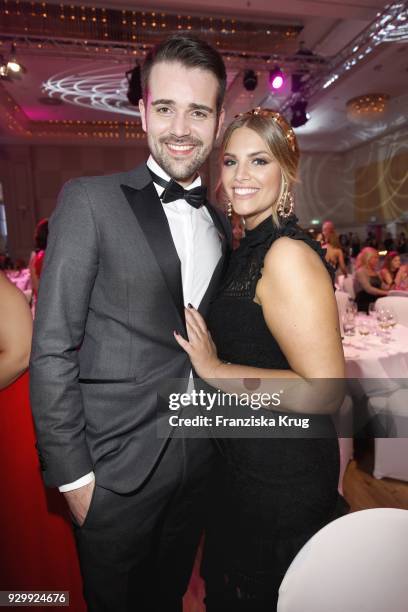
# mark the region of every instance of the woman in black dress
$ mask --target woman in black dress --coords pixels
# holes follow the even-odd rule
[[[232,255],[222,286],[212,305],[207,324],[193,307],[186,309],[188,341],[175,332],[176,341],[188,352],[197,374],[207,381],[216,380],[219,387],[229,379],[266,379],[336,379],[344,377],[344,362],[332,281],[326,265],[322,248],[297,226],[290,188],[295,179],[299,155],[295,134],[280,114],[264,109],[256,109],[237,117],[226,130],[222,146],[222,188],[234,212],[244,218],[246,235]],[[338,441],[335,436],[319,439],[230,439],[221,441],[225,460],[219,475],[214,519],[207,530],[203,574],[206,580],[206,603],[208,612],[272,612],[276,607],[279,585],[294,556],[311,536],[336,516],[339,505],[338,491],[339,461]]]
[[[383,297],[388,295],[388,290],[384,287],[383,280],[377,269],[379,258],[378,251],[372,247],[366,245],[359,254],[356,260],[356,270],[354,280],[354,289],[356,296],[356,303],[359,311],[364,311],[368,313],[370,303],[374,303],[379,297]]]

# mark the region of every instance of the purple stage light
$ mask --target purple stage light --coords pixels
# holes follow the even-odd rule
[[[269,76],[269,85],[271,89],[276,90],[280,90],[284,83],[284,77],[282,72],[279,67],[275,67],[274,69],[270,71]]]
[[[279,75],[277,76],[275,76],[272,81],[272,87],[275,89],[279,89],[282,87],[283,83],[283,77]]]

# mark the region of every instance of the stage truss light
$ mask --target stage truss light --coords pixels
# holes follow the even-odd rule
[[[258,82],[258,78],[254,70],[250,69],[249,69],[245,71],[243,78],[243,84],[244,88],[248,91],[252,91],[256,89]]]
[[[271,90],[277,90],[281,89],[284,83],[284,76],[282,70],[278,67],[277,66],[269,72],[269,86]]]

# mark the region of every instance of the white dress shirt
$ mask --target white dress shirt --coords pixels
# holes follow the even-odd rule
[[[220,236],[206,207],[202,206],[197,209],[192,206],[183,199],[179,199],[162,205],[166,215],[172,237],[181,265],[181,272],[184,303],[186,307],[190,303],[197,309],[204,296],[222,252]],[[74,482],[59,487],[60,492],[64,492],[78,488],[94,481],[94,473],[90,472]],[[151,155],[146,164],[154,173],[167,181],[172,179],[159,165]],[[188,188],[191,189],[201,185],[201,179],[199,175]],[[159,198],[165,189],[154,182]]]

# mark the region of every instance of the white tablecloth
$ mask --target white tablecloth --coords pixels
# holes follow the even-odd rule
[[[379,395],[388,395],[402,386],[408,388],[408,328],[397,324],[391,332],[390,341],[386,343],[382,342],[382,338],[371,333],[367,336],[359,336],[358,331],[358,322],[361,318],[360,314],[357,320],[356,332],[354,336],[344,338],[343,345],[346,362],[346,369],[347,377],[351,379],[358,379],[363,392],[369,397]]]

